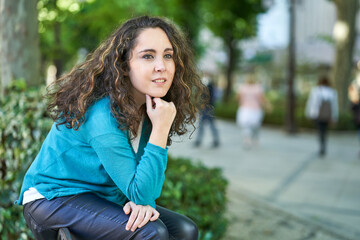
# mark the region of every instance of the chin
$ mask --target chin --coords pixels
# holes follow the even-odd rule
[[[158,98],[162,98],[162,97],[166,96],[167,93],[149,93],[149,96]]]

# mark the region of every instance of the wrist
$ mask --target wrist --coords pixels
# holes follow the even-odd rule
[[[152,131],[150,135],[149,142],[150,143],[159,146],[163,148],[166,148],[167,144],[168,134],[169,134],[169,130],[164,129],[166,130],[159,128],[161,129],[152,129]]]

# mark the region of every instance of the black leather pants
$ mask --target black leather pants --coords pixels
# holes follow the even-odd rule
[[[157,239],[161,240],[174,239],[194,240],[198,238],[198,230],[194,222],[188,218],[184,216],[159,206],[156,208],[160,215],[159,219],[153,222],[149,222],[141,228],[133,232],[124,230],[129,217],[123,211],[123,206],[114,203],[101,198],[93,194],[88,193],[78,195],[56,198],[52,200],[41,199],[25,204],[23,211],[25,220],[33,233],[36,239],[43,240],[47,240],[56,239],[58,229],[62,227],[67,227],[75,237],[77,239],[91,240],[100,239],[106,240],[119,239],[131,239],[135,240],[142,239]]]

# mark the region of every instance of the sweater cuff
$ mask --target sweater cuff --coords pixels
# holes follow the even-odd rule
[[[164,148],[161,147],[148,142],[145,148],[148,150],[161,154],[166,156],[168,151],[168,147]]]

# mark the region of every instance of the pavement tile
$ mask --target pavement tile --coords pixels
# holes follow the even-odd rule
[[[188,136],[176,138],[169,150],[169,154],[175,157],[184,157],[189,158],[193,161],[200,161],[209,167],[222,167],[224,176],[229,180],[229,189],[228,193],[229,201],[227,216],[231,220],[231,224],[224,239],[279,240],[283,239],[288,240],[321,240],[346,239],[351,240],[360,239],[360,161],[358,157],[359,147],[355,132],[329,132],[328,151],[326,156],[322,158],[317,157],[317,137],[315,131],[300,132],[295,135],[288,135],[281,129],[265,127],[261,130],[259,146],[249,149],[244,149],[241,144],[241,130],[232,122],[218,120],[217,124],[220,135],[220,147],[211,149],[212,137],[209,130],[205,129],[203,144],[198,148],[193,147],[196,131],[189,140]]]

